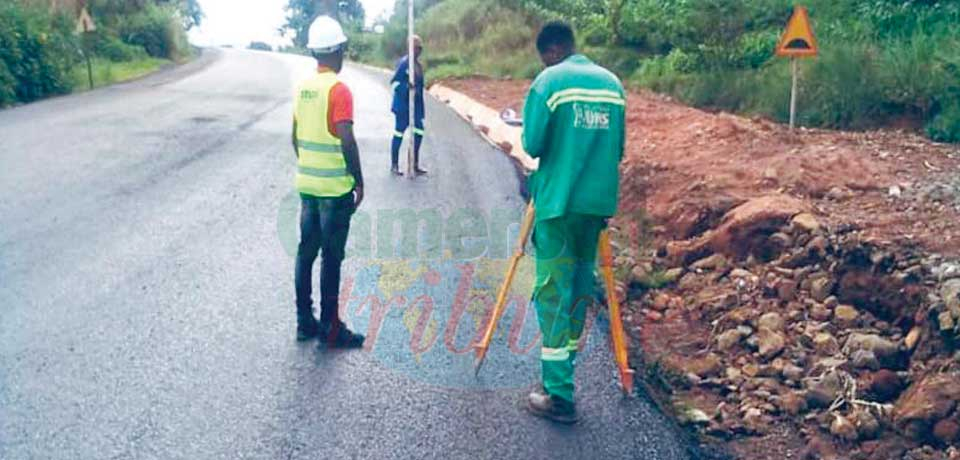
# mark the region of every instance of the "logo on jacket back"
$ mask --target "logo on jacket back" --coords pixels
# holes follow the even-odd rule
[[[611,111],[609,106],[598,104],[574,103],[573,107],[575,115],[574,126],[576,128],[596,130],[608,130],[610,127]]]

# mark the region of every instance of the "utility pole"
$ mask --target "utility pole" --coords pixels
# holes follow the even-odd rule
[[[409,125],[411,134],[408,147],[407,170],[407,175],[410,180],[415,179],[414,161],[416,136],[416,60],[414,42],[414,0],[408,0],[408,70],[409,82],[408,86],[409,106]]]

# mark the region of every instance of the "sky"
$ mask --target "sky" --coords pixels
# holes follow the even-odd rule
[[[206,16],[201,27],[191,30],[190,35],[192,43],[202,46],[212,46],[231,45],[237,47],[245,47],[253,41],[261,41],[274,46],[290,44],[290,40],[280,36],[277,30],[285,23],[285,14],[284,10],[287,0],[199,0]],[[366,12],[368,24],[380,17],[391,12],[394,4],[394,0],[361,0]]]

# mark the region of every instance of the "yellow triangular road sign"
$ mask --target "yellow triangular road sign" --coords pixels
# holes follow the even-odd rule
[[[86,7],[83,7],[78,17],[76,24],[76,32],[77,34],[96,31],[96,27],[92,17]]]
[[[812,29],[807,9],[801,6],[797,6],[792,17],[789,22],[786,29],[777,46],[775,55],[787,57],[813,57],[818,55],[818,46],[817,41]]]

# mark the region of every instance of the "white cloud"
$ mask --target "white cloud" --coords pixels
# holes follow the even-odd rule
[[[373,23],[374,21],[383,17],[388,17],[394,11],[395,0],[361,0],[365,10],[367,23],[369,25]]]
[[[230,45],[244,47],[255,41],[262,41],[275,46],[282,43],[287,44],[290,40],[284,40],[277,31],[285,22],[285,10],[286,0],[199,0],[206,16],[201,27],[191,31],[191,39],[195,44],[206,46]]]
[[[245,47],[253,41],[261,41],[276,46],[289,44],[291,39],[281,37],[277,30],[284,25],[286,0],[199,0],[206,16],[201,27],[192,30],[190,34],[192,42],[202,46],[213,46],[230,45],[238,47]],[[361,0],[364,6],[368,23],[392,12],[395,0]]]

